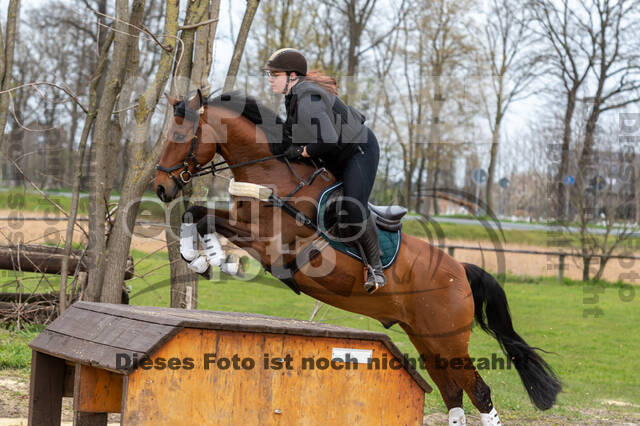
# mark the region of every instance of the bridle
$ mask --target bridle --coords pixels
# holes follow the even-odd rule
[[[163,166],[158,163],[156,166],[156,170],[164,172],[168,174],[180,189],[192,179],[202,168],[196,158],[196,150],[198,143],[198,138],[197,133],[199,126],[200,117],[204,111],[204,106],[202,106],[197,110],[190,109],[185,105],[184,114],[179,111],[178,104],[174,105],[174,117],[179,116],[192,120],[194,124],[193,129],[193,134],[189,151],[187,155],[182,162],[170,167]],[[189,170],[189,167],[191,160],[195,164],[196,172],[192,174]],[[185,168],[177,176],[173,174],[174,171],[182,169]]]

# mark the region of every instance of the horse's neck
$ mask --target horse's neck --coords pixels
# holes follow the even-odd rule
[[[226,124],[227,142],[220,145],[220,153],[230,167],[236,181],[262,184],[269,183],[273,184],[277,183],[282,184],[282,189],[286,194],[295,187],[299,182],[290,169],[282,162],[275,159],[270,159],[263,161],[259,161],[273,156],[266,136],[262,130],[258,128],[247,119],[229,116],[229,112],[216,108],[212,112],[223,119],[218,122]],[[299,175],[305,178],[309,177],[313,171],[312,167],[300,164],[293,165]],[[224,135],[223,129],[215,129],[217,133]],[[244,167],[242,163],[254,162]],[[320,183],[316,181],[316,187]]]
[[[269,147],[267,139],[263,132],[247,119],[228,115],[231,114],[223,109],[214,108],[212,112],[222,118],[219,122],[227,129],[214,129],[221,139],[226,133],[226,143],[220,144],[220,153],[226,162],[231,168],[232,173],[237,181],[245,181],[250,182],[263,180],[266,168],[266,162],[259,162],[246,166],[241,165],[244,163],[250,163],[273,155]]]

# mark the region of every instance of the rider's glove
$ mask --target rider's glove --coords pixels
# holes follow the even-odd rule
[[[294,160],[302,158],[303,149],[305,148],[296,145],[292,145],[286,149],[284,153],[287,158],[291,160]]]

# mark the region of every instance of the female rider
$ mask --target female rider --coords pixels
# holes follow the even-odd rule
[[[357,110],[344,104],[337,96],[337,85],[334,79],[317,72],[307,73],[307,61],[299,51],[289,48],[277,50],[269,59],[264,68],[274,93],[284,94],[287,116],[284,127],[284,152],[289,159],[312,158],[320,159],[333,172],[337,179],[343,179],[343,197],[342,206],[347,214],[346,220],[341,220],[341,225],[346,225],[361,246],[369,266],[366,276],[365,288],[370,294],[386,283],[381,263],[376,224],[368,209],[368,200],[375,180],[379,159],[379,144],[373,132],[363,124],[366,119]]]

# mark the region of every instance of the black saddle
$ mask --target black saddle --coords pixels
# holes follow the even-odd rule
[[[404,207],[396,205],[384,206],[377,206],[370,203],[368,205],[371,213],[372,213],[379,228],[391,232],[399,231],[402,227],[402,218],[407,214],[407,209]]]
[[[402,218],[407,214],[407,209],[401,206],[394,205],[388,206],[377,206],[370,203],[368,205],[378,227],[383,230],[391,232],[396,232],[402,229]],[[328,229],[333,228],[337,221],[337,214],[343,192],[341,187],[332,193],[327,201],[327,206],[325,212],[325,223]]]

